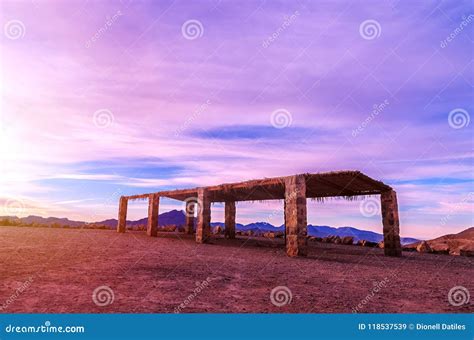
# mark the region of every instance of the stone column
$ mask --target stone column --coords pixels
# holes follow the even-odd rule
[[[286,243],[287,255],[291,257],[307,255],[307,212],[306,199],[306,186],[305,177],[301,175],[285,178],[285,215]]]
[[[117,228],[117,232],[122,233],[126,232],[126,224],[127,212],[128,200],[126,197],[122,196],[120,198],[119,204],[118,221]]]
[[[158,224],[159,202],[160,197],[156,194],[150,194],[149,197],[148,212],[147,233],[148,236],[156,237],[157,236],[158,228]]]
[[[399,232],[399,219],[397,197],[395,190],[389,190],[381,193],[381,204],[384,240],[384,252],[386,256],[392,256],[401,257],[401,248]]]
[[[198,191],[198,217],[196,235],[196,243],[205,243],[209,241],[210,237],[211,230],[210,226],[211,216],[211,204],[209,194],[207,190],[201,187]]]
[[[235,239],[235,222],[236,210],[236,206],[234,201],[226,201],[225,204],[225,231],[224,233],[226,238],[233,239]]]
[[[195,200],[189,199],[191,200],[186,201],[186,207],[185,216],[186,220],[185,221],[185,233],[188,234],[193,234],[195,233],[194,226],[194,222],[195,218],[194,217],[194,212],[198,209],[197,204]]]

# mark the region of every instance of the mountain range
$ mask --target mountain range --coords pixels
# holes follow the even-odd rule
[[[0,216],[0,224],[4,221],[8,220],[20,224],[53,225],[75,227],[80,227],[86,225],[93,225],[104,226],[113,230],[117,225],[117,219],[111,219],[90,223],[82,221],[75,221],[64,218],[50,217],[46,218],[32,215],[27,217],[19,218],[15,216]],[[316,237],[337,236],[343,237],[346,236],[353,236],[355,242],[359,240],[365,240],[373,242],[379,242],[383,240],[383,235],[375,232],[363,230],[348,226],[336,228],[329,226],[321,226],[308,224],[308,235]],[[285,225],[275,226],[267,222],[255,222],[244,225],[236,222],[236,231],[252,231],[256,234],[260,234],[266,232],[282,232]],[[181,226],[185,224],[185,215],[183,211],[175,210],[159,214],[159,226],[172,225]],[[142,226],[147,224],[147,218],[143,218],[135,221],[127,221],[127,226]],[[406,237],[401,237],[401,244],[407,244],[419,242],[419,239]],[[224,226],[224,222],[212,222],[211,227]]]

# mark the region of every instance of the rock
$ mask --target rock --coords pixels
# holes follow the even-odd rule
[[[176,231],[177,228],[176,225],[168,225],[166,226],[162,226],[160,229],[160,231],[167,232],[172,232]]]
[[[384,241],[382,241],[378,243],[377,246],[379,248],[384,249]]]
[[[422,241],[416,248],[418,252],[428,253],[432,252],[432,250],[430,246],[426,241]]]
[[[416,248],[419,243],[417,242],[418,243],[413,243],[402,246],[402,250],[405,251],[416,251]]]
[[[461,247],[459,251],[461,256],[465,256],[472,257],[474,256],[474,243],[470,243],[470,244],[465,245]]]
[[[266,232],[262,234],[263,237],[270,238],[279,238],[283,237],[284,234],[281,232]]]
[[[264,234],[263,232],[263,237],[268,238],[275,238],[276,236],[274,232],[265,232]]]
[[[310,238],[309,236],[309,240],[311,241],[318,242],[322,242],[322,238],[318,237],[311,236]]]
[[[213,234],[222,234],[224,232],[224,228],[221,226],[220,225],[216,226],[213,230]]]
[[[474,257],[474,250],[460,249],[460,254],[461,256]]]
[[[321,242],[326,243],[331,243],[340,244],[341,242],[341,238],[338,236],[328,236],[321,239]]]
[[[368,247],[377,247],[378,243],[365,240],[360,240],[362,241],[359,241],[361,246]]]
[[[342,244],[348,245],[352,245],[354,241],[354,237],[350,236],[346,236],[342,238]]]
[[[431,246],[430,246],[433,253],[438,254],[449,254],[450,252],[450,250],[448,244],[442,243],[438,243],[436,244],[431,244]]]
[[[454,250],[450,250],[449,255],[456,256],[460,256],[460,249],[452,249]]]

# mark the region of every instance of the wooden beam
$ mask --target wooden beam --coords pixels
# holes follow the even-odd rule
[[[305,178],[308,188],[307,192],[313,197],[348,196],[379,194],[383,191],[392,190],[389,186],[379,181],[374,180],[358,171],[342,171],[334,172],[296,175]],[[287,179],[295,176],[285,176],[283,177],[267,178],[259,180],[255,180],[204,187],[209,192],[211,202],[238,201],[252,201],[259,200],[284,199],[284,184]],[[203,188],[193,188],[191,189],[183,189],[163,191],[145,194],[133,195],[126,197],[130,200],[141,199],[147,199],[150,194],[157,194],[161,196],[183,201],[190,197],[196,197],[198,190]],[[350,190],[346,184],[354,182],[365,183],[365,186],[359,190],[353,190],[358,185],[352,185]],[[319,190],[317,183],[321,184],[336,191],[329,193],[328,190]],[[335,182],[342,181],[342,184]]]

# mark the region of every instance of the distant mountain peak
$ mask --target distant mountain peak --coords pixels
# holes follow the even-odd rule
[[[358,229],[350,226],[346,226],[337,228],[328,226],[319,226],[309,224],[307,228],[309,236],[325,237],[328,236],[353,236],[355,241],[361,240],[365,240],[373,242],[379,242],[383,240],[383,235],[375,232]],[[92,224],[101,225],[114,229],[117,225],[117,219],[110,219],[89,223],[81,221],[74,221],[64,218],[49,217],[45,218],[38,216],[31,215],[24,218],[20,218],[5,216],[0,216],[0,219],[16,219],[26,224],[54,224],[52,223],[67,225],[71,227],[79,227],[86,224]],[[251,230],[256,234],[260,234],[266,232],[279,232],[283,231],[284,225],[277,227],[266,221],[260,221],[244,225],[236,222],[236,230],[245,231]],[[183,210],[174,209],[160,214],[158,220],[160,226],[171,225],[184,226],[186,217]],[[141,219],[132,221],[127,219],[127,225],[132,226],[147,225],[148,218],[146,217]],[[414,243],[420,240],[413,238],[401,238],[402,244]],[[226,225],[222,222],[211,222],[212,227]],[[473,232],[469,229],[464,232]]]

